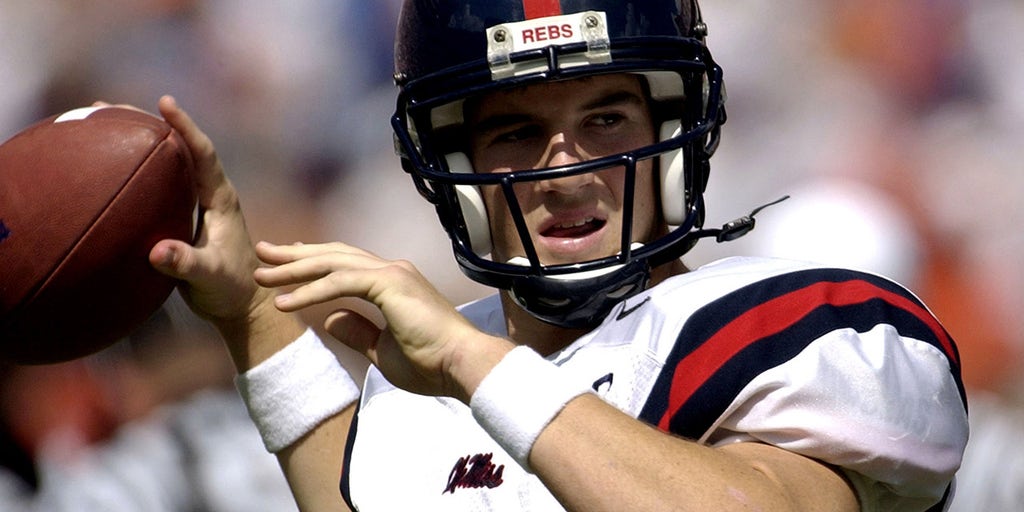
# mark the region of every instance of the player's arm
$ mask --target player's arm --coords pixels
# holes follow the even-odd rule
[[[817,461],[773,446],[743,442],[718,449],[666,434],[618,410],[590,392],[576,395],[538,432],[523,432],[521,418],[552,405],[548,398],[560,394],[564,388],[557,369],[531,352],[532,356],[509,357],[507,347],[480,337],[460,348],[460,364],[449,367],[463,394],[456,396],[471,405],[478,420],[514,457],[522,449],[528,464],[568,511],[670,510],[675,511],[740,510],[807,511],[829,510],[839,512],[860,510],[852,487],[838,472]],[[532,447],[520,441],[508,442],[508,438],[533,438]]]
[[[613,510],[692,510],[857,511],[859,506],[853,490],[840,474],[822,463],[769,445],[742,443],[713,448],[665,434],[613,408],[595,395],[587,394],[572,400],[541,433],[533,447],[529,459],[532,468],[568,510],[592,511]]]
[[[238,372],[245,372],[271,357],[300,337],[307,327],[295,314],[283,312],[274,306],[274,290],[259,286],[253,277],[259,261],[247,231],[237,193],[224,172],[211,141],[168,96],[160,100],[160,110],[166,120],[182,134],[196,160],[198,200],[203,213],[202,232],[194,244],[173,240],[161,240],[150,252],[151,263],[160,271],[184,281],[181,293],[195,312],[212,323],[220,332]],[[316,429],[277,453],[278,458],[298,504],[302,510],[347,510],[338,488],[338,475],[354,405],[320,423]]]
[[[297,503],[301,511],[350,511],[342,498],[339,486],[345,443],[355,410],[353,406],[321,423],[318,427],[298,441],[276,454]]]

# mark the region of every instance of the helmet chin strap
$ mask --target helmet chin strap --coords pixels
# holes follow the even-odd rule
[[[581,275],[551,276],[529,276],[517,282],[507,291],[517,304],[536,318],[548,323],[568,328],[591,328],[600,323],[612,308],[624,299],[646,289],[650,278],[650,269],[646,260],[634,260],[624,264],[587,272]],[[776,200],[756,208],[749,214],[724,224],[721,228],[696,230],[690,233],[693,239],[715,237],[719,243],[734,240],[750,232],[755,226],[755,215],[766,208],[786,200],[790,196],[784,196]],[[512,258],[508,263],[524,265],[528,263],[524,257]],[[641,244],[634,244],[634,250]]]
[[[622,266],[620,265],[585,271],[579,271],[571,274],[557,275],[550,276],[549,278],[570,281],[598,277],[609,273]],[[508,264],[527,267],[531,264],[526,257],[520,256],[516,256],[507,261]],[[630,249],[634,251],[642,248],[644,244],[638,242],[634,242],[630,245]]]
[[[775,205],[791,197],[787,195],[768,203],[762,205],[752,210],[749,214],[726,223],[721,228],[709,229],[700,229],[690,233],[694,239],[714,237],[718,243],[731,241],[739,238],[745,235],[755,227],[755,215],[767,207]]]

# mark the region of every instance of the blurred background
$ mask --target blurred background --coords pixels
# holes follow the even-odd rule
[[[953,510],[1016,510],[1024,500],[1024,385],[1020,376],[1024,356],[1024,79],[1024,3],[1013,0],[704,0],[702,8],[710,30],[708,45],[726,73],[729,115],[707,193],[708,225],[717,226],[785,194],[792,198],[759,214],[757,230],[736,242],[719,246],[706,240],[684,259],[693,267],[733,254],[773,255],[847,265],[887,275],[917,291],[959,343],[970,401],[972,435]],[[240,193],[254,237],[280,243],[341,240],[388,257],[412,260],[453,302],[460,303],[489,293],[460,275],[432,209],[417,195],[393,153],[388,119],[394,107],[391,56],[398,1],[294,0],[285,3],[224,0],[3,0],[0,6],[0,141],[40,118],[102,100],[155,110],[160,94],[172,93],[213,139]],[[294,510],[273,457],[265,453],[231,387],[231,365],[215,336],[175,296],[139,334],[103,353],[60,366],[0,367],[0,510]],[[341,347],[337,350],[359,379],[366,364]],[[306,312],[311,325],[318,326],[327,309]]]

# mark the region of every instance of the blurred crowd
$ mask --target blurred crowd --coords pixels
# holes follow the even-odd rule
[[[706,0],[701,4],[710,28],[709,46],[726,73],[729,115],[707,193],[709,226],[723,223],[786,194],[790,199],[761,213],[753,233],[728,245],[705,241],[684,259],[693,266],[734,254],[765,254],[854,266],[893,277],[917,292],[959,342],[973,430],[952,510],[1013,510],[1024,498],[1024,384],[1020,377],[1024,354],[1024,210],[1024,4],[1013,0]],[[399,0],[252,2],[238,0],[4,0],[0,14],[0,141],[38,119],[101,99],[153,109],[160,94],[172,93],[214,140],[242,197],[254,238],[277,242],[341,240],[389,257],[410,259],[457,304],[489,292],[460,275],[430,205],[419,199],[393,153],[389,123],[394,101],[390,59]],[[58,366],[0,368],[0,510],[287,510],[290,504],[283,481],[233,393],[229,360],[215,339],[174,297],[144,330],[101,354]],[[358,376],[365,364],[339,346],[338,354]],[[314,326],[326,310],[306,312]]]

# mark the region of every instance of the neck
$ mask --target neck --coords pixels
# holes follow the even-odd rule
[[[563,349],[589,330],[583,329],[568,329],[549,324],[539,320],[517,305],[507,293],[501,293],[502,306],[504,311],[509,336],[516,344],[529,346],[540,354],[546,356]],[[652,270],[650,286],[653,287],[671,276],[684,273],[688,271],[680,259],[664,265]]]

